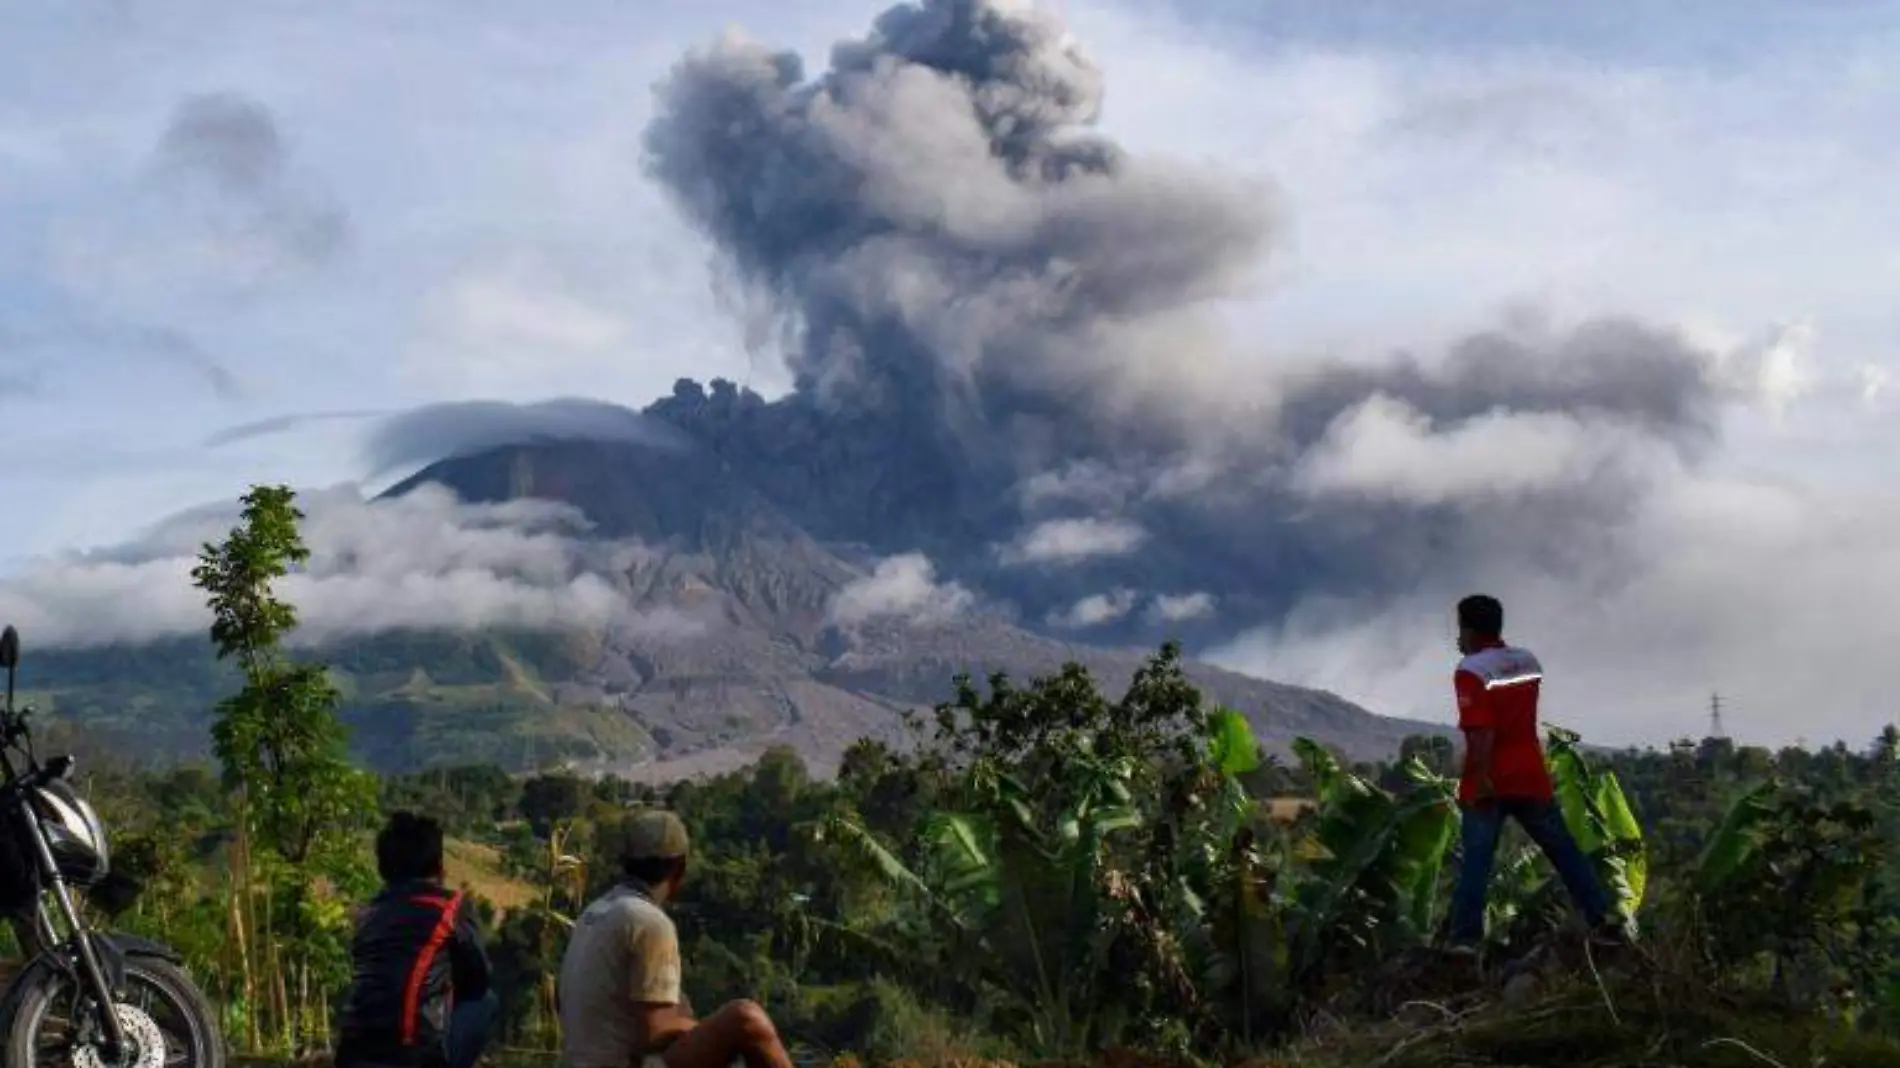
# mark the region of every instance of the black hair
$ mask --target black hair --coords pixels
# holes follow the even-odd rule
[[[621,863],[622,872],[627,878],[639,881],[649,886],[658,886],[684,867],[685,856],[668,858],[647,857],[635,858],[622,858]]]
[[[386,883],[439,878],[443,873],[443,831],[437,820],[409,812],[396,812],[391,815],[376,839],[377,870]]]
[[[1457,619],[1460,627],[1485,637],[1494,637],[1502,634],[1504,618],[1503,607],[1496,598],[1482,594],[1473,594],[1463,598],[1457,604]]]

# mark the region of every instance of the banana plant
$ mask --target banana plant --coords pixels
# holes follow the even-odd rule
[[[1709,841],[1698,862],[1692,883],[1698,893],[1705,896],[1719,892],[1732,882],[1738,874],[1745,872],[1756,854],[1764,828],[1778,812],[1773,800],[1781,787],[1773,780],[1765,780],[1741,794],[1725,813],[1723,821]]]
[[[1409,789],[1393,795],[1342,767],[1323,747],[1302,737],[1293,744],[1317,789],[1320,816],[1313,838],[1322,853],[1308,868],[1298,890],[1289,979],[1298,985],[1311,981],[1339,949],[1380,951],[1422,941],[1431,930],[1441,872],[1456,831],[1458,816],[1450,784],[1413,759],[1402,767]]]
[[[1518,932],[1541,933],[1549,924],[1541,918],[1552,916],[1560,905],[1558,883],[1550,877],[1544,856],[1534,845],[1526,844],[1512,852],[1500,855],[1490,882],[1486,902],[1486,931],[1504,935],[1507,942]]]
[[[1627,919],[1634,917],[1644,901],[1648,879],[1648,855],[1642,829],[1613,770],[1593,767],[1578,746],[1579,734],[1553,726],[1547,728],[1546,753],[1556,799],[1568,828],[1584,852],[1591,857],[1611,899],[1614,912]]]
[[[1109,920],[1109,891],[1115,871],[1109,857],[1114,840],[1144,825],[1128,791],[1129,762],[1079,751],[1067,767],[1067,804],[1053,812],[1041,811],[1027,787],[1006,769],[979,760],[968,773],[969,811],[931,813],[918,828],[910,863],[855,820],[833,816],[822,831],[895,885],[908,888],[939,922],[933,925],[947,949],[934,963],[965,968],[973,986],[1004,991],[1027,1022],[1028,1037],[1040,1048],[1069,1053],[1097,1046],[1119,1020],[1109,1004],[1119,977],[1109,965],[1115,927]]]
[[[1201,782],[1210,786],[1199,825],[1183,828],[1188,864],[1176,882],[1181,944],[1198,977],[1203,1010],[1226,1035],[1238,1035],[1242,1048],[1252,1048],[1258,1034],[1285,1016],[1292,992],[1288,982],[1287,902],[1281,898],[1279,875],[1290,866],[1279,838],[1259,833],[1264,821],[1257,802],[1248,793],[1238,778],[1260,766],[1260,752],[1250,725],[1238,712],[1219,708],[1208,718],[1206,759]]]

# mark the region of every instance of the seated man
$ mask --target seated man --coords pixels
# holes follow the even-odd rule
[[[399,811],[392,815],[376,840],[377,864],[386,888],[359,912],[352,950],[354,977],[344,1011],[335,1062],[338,1068],[393,1066],[397,1068],[473,1068],[482,1053],[495,1012],[496,999],[490,988],[490,969],[472,914],[461,895],[444,889],[443,830],[434,820]]]
[[[791,1068],[791,1061],[765,1011],[753,1001],[733,1001],[703,1020],[695,1020],[681,990],[681,960],[676,930],[663,906],[677,894],[686,870],[688,835],[682,822],[671,812],[648,809],[629,815],[611,835],[622,881],[587,907],[577,919],[563,959],[556,992],[566,1068],[725,1068],[739,1057],[751,1068]]]

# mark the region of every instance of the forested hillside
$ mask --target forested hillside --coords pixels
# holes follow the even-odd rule
[[[1895,1064],[1896,990],[1900,769],[1892,730],[1867,749],[1771,752],[1714,741],[1585,761],[1559,736],[1552,765],[1575,805],[1572,818],[1641,924],[1640,959],[1600,963],[1601,985],[1561,937],[1564,901],[1524,842],[1501,867],[1491,925],[1500,960],[1548,954],[1548,962],[1481,978],[1441,969],[1425,951],[1442,921],[1455,838],[1441,743],[1419,738],[1405,762],[1341,766],[1313,747],[1297,762],[1251,761],[1251,741],[1230,717],[1208,718],[1166,653],[1124,699],[1109,701],[1080,672],[966,697],[958,724],[908,759],[872,741],[852,748],[837,781],[816,781],[788,750],[721,777],[658,788],[555,774],[518,778],[478,765],[382,779],[358,830],[398,807],[435,814],[452,830],[451,878],[479,896],[505,996],[505,1045],[520,1052],[555,1048],[548,997],[568,915],[611,880],[593,844],[632,804],[661,803],[681,812],[697,836],[694,868],[678,910],[694,1004],[757,997],[809,1056],[1071,1058],[1109,1045],[1225,1059],[1270,1050],[1308,1064],[1741,1064],[1733,1038],[1792,1064]],[[243,893],[230,795],[208,769],[120,775],[104,755],[92,761],[86,786],[119,836],[118,864],[149,882],[127,925],[177,943],[222,1006],[235,1043],[280,1054],[323,1047],[320,1018],[346,982],[347,904],[372,890],[365,837],[324,861],[321,893],[249,983],[232,934],[233,894]],[[1288,823],[1265,800],[1311,796],[1319,808]],[[1614,797],[1626,797],[1641,840],[1615,821]],[[251,873],[256,895],[274,878],[280,895],[291,872]],[[307,1023],[301,1035],[279,1029],[284,1010]]]

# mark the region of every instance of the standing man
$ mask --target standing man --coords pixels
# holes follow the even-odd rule
[[[378,869],[386,887],[359,913],[352,949],[354,977],[343,1013],[335,1063],[340,1068],[474,1068],[485,1046],[496,1008],[487,957],[481,945],[474,915],[462,894],[445,889],[443,829],[433,819],[397,811],[378,835],[375,845]]]
[[[647,809],[629,815],[611,834],[622,881],[587,907],[577,919],[563,959],[557,987],[557,1005],[562,1030],[563,1068],[725,1068],[738,1057],[750,1068],[793,1068],[771,1020],[756,1002],[732,1001],[701,1021],[695,1019],[681,989],[682,966],[676,928],[664,909],[684,881],[689,840],[683,823],[670,811]]]
[[[1609,924],[1609,902],[1590,862],[1569,832],[1555,798],[1539,734],[1538,707],[1543,669],[1530,651],[1509,645],[1502,639],[1503,609],[1497,598],[1475,593],[1457,602],[1458,648],[1463,657],[1454,672],[1454,689],[1466,745],[1458,798],[1462,811],[1462,858],[1452,902],[1450,939],[1454,953],[1475,954],[1483,937],[1487,889],[1505,818],[1515,819],[1554,866],[1572,900],[1594,931],[1604,931]]]

